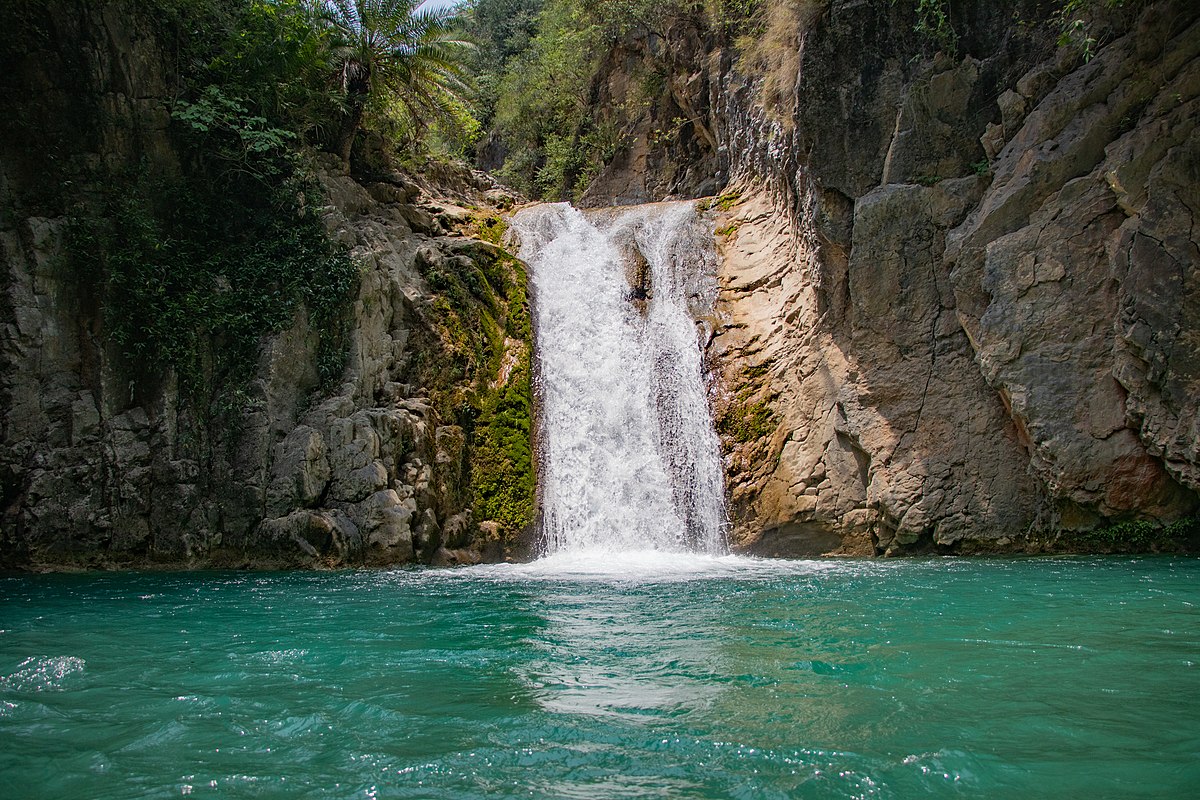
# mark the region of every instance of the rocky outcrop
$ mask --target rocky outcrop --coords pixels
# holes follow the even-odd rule
[[[755,106],[756,81],[732,74],[726,114],[735,187],[717,224],[725,257],[723,298],[727,324],[714,343],[726,386],[716,410],[724,421],[754,412],[760,424],[747,435],[726,437],[736,546],[768,554],[955,552],[1121,547],[1121,542],[1088,533],[1135,520],[1151,528],[1187,518],[1199,507],[1196,446],[1198,277],[1196,95],[1200,88],[1200,12],[1181,2],[1153,4],[1087,61],[973,3],[958,12],[959,52],[922,57],[921,44],[892,31],[911,30],[911,20],[877,21],[869,4],[834,3],[801,34],[800,72],[787,125]],[[1143,537],[1131,546],[1179,546],[1182,541]]]
[[[721,53],[714,50],[715,40],[702,15],[667,16],[661,32],[634,28],[613,46],[598,69],[589,101],[601,125],[614,129],[621,144],[605,168],[591,180],[579,203],[581,207],[599,207],[653,202],[658,200],[702,196],[717,191],[726,181],[713,111],[719,102]]]
[[[28,114],[7,117],[0,174],[0,245],[6,275],[0,298],[0,487],[0,568],[179,566],[302,567],[502,558],[510,530],[474,517],[473,415],[456,409],[486,408],[488,393],[511,391],[528,396],[528,364],[530,348],[522,266],[496,245],[473,237],[493,202],[513,201],[480,174],[446,167],[423,176],[386,171],[361,182],[343,174],[335,158],[312,155],[327,205],[322,212],[326,227],[358,266],[359,287],[348,314],[344,370],[331,386],[320,382],[318,338],[302,306],[289,328],[261,341],[258,366],[248,383],[220,387],[222,414],[207,417],[189,403],[173,375],[150,372],[111,340],[95,284],[74,273],[63,249],[69,213],[44,181],[83,175],[102,162],[171,166],[176,154],[169,133],[169,62],[152,29],[112,4],[83,9],[68,3],[46,18],[57,24],[8,75],[3,87],[40,86],[40,95],[20,102],[41,126],[47,150],[35,151]],[[77,102],[101,110],[84,129],[54,111]],[[486,305],[490,313],[470,336],[447,327]],[[470,349],[482,337],[504,352]],[[469,279],[472,293],[458,291]]]
[[[1193,509],[1200,484],[1197,413],[1200,396],[1200,351],[1196,348],[1200,254],[1194,216],[1200,205],[1200,144],[1194,133],[1200,117],[1200,15],[1161,7],[1143,16],[1135,30],[1101,50],[1093,60],[1061,78],[1042,99],[1019,97],[1031,109],[994,159],[994,178],[976,209],[950,235],[945,256],[958,302],[957,315],[973,344],[984,377],[1006,403],[1030,453],[1032,470],[1049,489],[1064,526],[1077,528],[1133,513],[1168,519]]]
[[[5,410],[5,442],[0,454],[5,474],[4,563],[10,566],[215,565],[268,567],[399,563],[437,558],[443,548],[471,549],[478,529],[472,517],[467,432],[435,407],[436,381],[422,386],[428,363],[455,357],[441,332],[437,292],[430,289],[421,272],[461,260],[496,260],[487,244],[443,232],[434,208],[373,199],[396,191],[396,184],[363,187],[351,178],[326,172],[327,223],[361,268],[361,286],[354,304],[347,364],[340,385],[325,396],[317,378],[315,342],[301,313],[292,328],[264,343],[257,377],[248,385],[244,404],[202,448],[188,439],[198,434],[172,383],[152,388],[130,385],[119,355],[110,347],[82,354],[73,343],[105,336],[93,319],[72,314],[80,302],[54,256],[56,246],[54,221],[24,219],[4,236],[11,283],[7,295],[18,324],[7,328],[5,389],[12,402]],[[410,217],[429,226],[428,233],[413,233],[405,220]],[[527,341],[508,339],[511,348],[527,348]]]

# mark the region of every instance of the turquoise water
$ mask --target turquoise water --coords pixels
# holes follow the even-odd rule
[[[1180,558],[767,562],[733,559],[631,557],[515,567],[327,573],[125,573],[0,578],[0,796],[24,798],[249,797],[821,798],[860,797],[1196,797],[1200,776],[1200,561]]]

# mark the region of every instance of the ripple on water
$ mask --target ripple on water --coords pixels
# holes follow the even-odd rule
[[[35,656],[27,658],[19,664],[13,673],[0,678],[0,690],[23,692],[60,691],[68,687],[69,681],[72,677],[83,673],[85,669],[85,661],[81,658],[70,656]]]
[[[642,797],[733,798],[1184,797],[1200,782],[1200,616],[1200,561],[1186,559],[964,560],[769,562],[652,552],[615,561],[562,559],[448,571],[426,569],[324,573],[56,576],[3,579],[0,603],[0,786],[30,786],[29,797],[129,798],[218,792],[237,797],[391,798]]]

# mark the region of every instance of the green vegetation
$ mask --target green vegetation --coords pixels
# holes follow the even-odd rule
[[[511,153],[499,172],[501,179],[528,195],[560,200],[574,196],[581,172],[603,159],[603,154],[594,152],[589,106],[591,82],[601,58],[600,32],[580,4],[569,0],[549,0],[538,18],[538,30],[526,50],[514,56],[499,84],[494,126]]]
[[[829,10],[826,0],[486,0],[474,0],[471,25],[486,53],[478,62],[478,118],[491,133],[482,152],[485,165],[527,196],[556,200],[577,198],[606,165],[631,143],[633,132],[648,133],[651,147],[662,148],[685,140],[698,128],[698,121],[673,109],[672,87],[681,77],[681,66],[673,63],[674,53],[653,43],[656,36],[681,40],[680,25],[692,26],[700,38],[718,41],[737,57],[740,70],[759,77],[757,101],[786,128],[794,122],[788,114],[774,114],[787,106],[795,91],[803,33]],[[1146,0],[1061,0],[1038,9],[1036,25],[1058,26],[1061,43],[1077,46],[1085,59]],[[890,0],[910,20],[911,30],[931,48],[954,56],[960,47],[952,0]],[[613,70],[613,59],[621,59],[621,68]]]
[[[503,217],[493,214],[474,214],[464,230],[465,234],[501,247],[509,225]]]
[[[352,144],[364,126],[413,147],[432,129],[479,128],[462,105],[465,42],[454,34],[450,11],[418,12],[414,0],[152,0],[140,20],[154,29],[165,50],[178,53],[179,74],[168,77],[177,100],[170,110],[172,147],[179,163],[150,152],[137,162],[99,168],[77,182],[81,189],[72,199],[66,255],[97,288],[106,327],[134,370],[176,375],[183,394],[204,416],[241,395],[241,385],[252,375],[262,337],[290,326],[302,307],[317,340],[319,375],[326,387],[342,376],[349,310],[358,276],[346,252],[329,241],[318,213],[323,201],[304,154],[312,146],[331,148],[348,164]],[[28,0],[20,11],[36,21],[38,3]]]
[[[1188,517],[1165,525],[1148,520],[1124,521],[1081,532],[1075,532],[1068,535],[1073,546],[1081,545],[1088,548],[1096,549],[1126,551],[1169,550],[1187,544],[1188,540],[1200,537],[1200,517]]]
[[[756,381],[768,373],[770,369],[769,363],[743,367],[739,376],[740,385],[733,397],[723,408],[719,409],[716,425],[718,432],[725,438],[743,444],[754,442],[773,433],[779,424],[778,417],[770,407],[769,398],[751,402],[756,392]]]
[[[432,402],[442,418],[456,421],[466,432],[469,451],[470,490],[475,519],[500,522],[502,536],[513,536],[533,521],[535,476],[531,440],[532,410],[532,333],[526,289],[527,278],[522,262],[503,252],[476,245],[464,260],[458,258],[435,264],[420,262],[427,282],[441,295],[436,304],[442,348],[426,348],[426,361],[420,368],[423,382],[432,389]],[[482,218],[478,224],[500,236],[503,223],[497,218]]]
[[[915,0],[917,20],[913,28],[916,32],[926,37],[944,51],[953,54],[957,51],[958,37],[950,19],[950,0]]]
[[[465,16],[465,32],[476,45],[470,56],[470,69],[474,77],[472,103],[476,117],[485,128],[489,128],[492,124],[499,96],[501,82],[510,63],[518,56],[528,50],[535,35],[540,12],[545,4],[545,0],[474,0],[467,8]]]
[[[739,401],[730,406],[718,421],[717,428],[719,433],[730,438],[739,443],[750,443],[771,434],[777,426],[776,416],[766,401],[760,401],[749,405]]]
[[[201,66],[175,80],[178,99],[171,110],[171,136],[178,164],[150,158],[93,173],[73,203],[65,254],[98,290],[107,331],[124,353],[132,371],[175,375],[183,397],[204,417],[238,404],[243,384],[253,373],[262,336],[288,328],[302,306],[318,342],[318,370],[323,386],[338,380],[343,370],[348,308],[357,288],[357,273],[346,252],[329,241],[318,213],[324,201],[300,154],[301,143],[322,131],[321,117],[333,108],[321,84],[325,71],[321,36],[308,24],[304,7],[296,2],[258,0],[174,2],[159,0],[161,37],[180,51],[181,62]]]
[[[472,54],[448,12],[414,12],[415,2],[379,0],[150,0],[131,12],[130,24],[178,66],[165,77],[170,127],[105,152],[106,159],[54,174],[68,190],[47,216],[69,216],[64,255],[96,301],[93,309],[121,359],[130,388],[177,381],[183,408],[196,427],[186,430],[188,446],[235,442],[222,434],[248,404],[264,338],[306,319],[320,384],[327,389],[342,377],[358,272],[345,249],[330,239],[321,218],[324,199],[312,166],[318,149],[327,149],[362,173],[395,158],[414,162],[438,158],[430,149],[462,153],[480,132],[469,106],[465,56]],[[476,518],[498,521],[502,537],[523,529],[533,518],[535,481],[532,450],[531,331],[522,264],[495,247],[465,242],[455,256],[433,256],[422,272],[434,293],[432,330],[415,333],[436,339],[419,343],[414,383],[428,387],[440,420],[463,425],[467,444],[462,502],[474,505]],[[498,246],[508,228],[502,217],[478,210],[463,231]],[[45,26],[46,0],[21,0],[19,9],[0,11],[0,22],[14,16]],[[79,113],[81,130],[108,123],[98,106]],[[61,150],[76,154],[92,144],[68,141]],[[28,40],[53,45],[49,27]],[[94,79],[88,64],[80,64],[80,86]]]
[[[757,365],[747,366],[742,369],[742,377],[747,380],[757,379],[767,375],[770,371],[770,363],[763,363]]]
[[[950,0],[890,0],[892,6],[903,5],[912,7],[915,13],[915,20],[912,27],[913,31],[921,35],[938,49],[951,54],[956,54],[958,43],[958,33],[954,28],[950,17],[951,5]]]
[[[1135,13],[1143,9],[1149,0],[1059,0],[1057,4],[1043,9],[1034,20],[1024,20],[1014,14],[1015,24],[1023,26],[1040,26],[1049,22],[1057,31],[1059,45],[1074,48],[1084,61],[1091,60],[1098,48],[1117,30],[1128,24]],[[916,18],[912,28],[946,53],[954,54],[958,47],[958,33],[953,26],[950,0],[891,0],[893,6],[903,2],[913,6]]]
[[[335,150],[349,169],[352,144],[369,113],[376,128],[392,127],[393,132],[407,132],[419,140],[431,121],[448,120],[464,130],[468,139],[477,136],[479,126],[462,103],[466,95],[464,51],[471,46],[456,29],[457,13],[453,8],[419,9],[422,0],[309,0],[327,39],[344,106]]]
[[[1146,0],[1066,0],[1054,16],[1059,32],[1058,45],[1074,48],[1084,61],[1088,61],[1095,55],[1096,51],[1111,35],[1110,26],[1115,22],[1128,22],[1136,12],[1146,5]]]
[[[742,200],[740,191],[735,191],[729,193],[723,194],[714,201],[711,207],[723,212],[727,212],[740,203]]]
[[[283,330],[291,324],[301,303],[306,307],[309,323],[318,336],[318,369],[324,386],[341,376],[344,356],[346,311],[357,285],[357,274],[346,253],[330,244],[315,210],[320,206],[314,183],[295,174],[282,177],[266,191],[239,194],[201,174],[156,181],[144,174],[118,178],[97,207],[73,220],[68,236],[68,248],[79,267],[101,285],[106,326],[135,368],[175,372],[184,396],[208,412],[226,389],[236,391],[254,372],[261,335]]]
[[[477,519],[497,521],[502,525],[502,535],[515,535],[532,522],[534,509],[535,474],[531,442],[532,406],[530,347],[524,345],[503,387],[485,395],[480,403],[479,416],[473,431],[471,465],[473,510]]]
[[[646,55],[633,68],[627,86],[605,86],[602,82],[604,61],[620,46],[637,53],[636,41],[663,34],[672,24],[684,23],[728,39],[754,14],[760,0],[543,0],[509,0],[518,11],[512,23],[488,37],[486,27],[506,4],[504,0],[476,0],[474,17],[491,54],[478,79],[485,106],[479,113],[488,123],[503,155],[497,174],[507,183],[528,196],[557,200],[577,198],[592,180],[627,144],[634,122],[668,94],[672,67],[669,54]],[[697,121],[677,114],[654,130],[655,145],[662,145],[680,136]]]

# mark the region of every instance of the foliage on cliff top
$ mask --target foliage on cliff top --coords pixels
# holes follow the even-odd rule
[[[356,134],[368,119],[378,130],[406,135],[419,141],[432,124],[440,121],[474,128],[473,119],[462,103],[467,95],[466,53],[472,46],[458,30],[458,10],[452,6],[422,7],[422,0],[305,0],[326,40],[342,102],[342,119],[334,148],[349,169],[351,149]]]
[[[213,84],[237,91],[276,123],[298,133],[305,143],[327,147],[345,158],[360,131],[366,128],[408,150],[448,144],[458,152],[480,128],[467,102],[469,42],[463,37],[458,8],[421,9],[418,0],[148,0],[161,29],[179,43],[179,72],[193,85]]]
[[[317,369],[324,384],[341,377],[347,312],[358,278],[346,252],[329,241],[319,215],[321,200],[317,184],[304,167],[297,150],[323,105],[321,45],[297,2],[256,0],[153,0],[163,17],[154,17],[163,50],[178,53],[181,73],[169,77],[177,99],[171,107],[171,160],[131,147],[128,163],[95,171],[75,198],[66,253],[98,286],[107,330],[126,355],[132,371],[175,372],[184,395],[202,415],[241,404],[243,384],[254,371],[262,336],[288,327],[302,304],[317,341]]]
[[[464,23],[466,32],[477,45],[471,55],[471,70],[474,76],[472,102],[475,113],[484,128],[491,126],[500,93],[500,84],[507,66],[512,59],[528,50],[536,32],[539,15],[546,0],[475,0],[466,7]]]
[[[629,129],[642,112],[667,92],[668,53],[661,51],[634,76],[635,90],[612,101],[612,107],[598,108],[602,62],[615,46],[641,39],[651,49],[663,47],[663,38],[671,26],[682,22],[718,37],[732,35],[751,15],[760,0],[546,0],[521,45],[491,62],[492,73],[481,75],[480,84],[495,85],[495,114],[491,121],[493,139],[501,142],[498,174],[510,185],[528,195],[550,199],[572,199],[580,195],[590,180],[626,146]],[[477,0],[477,7],[487,9],[501,0]]]

